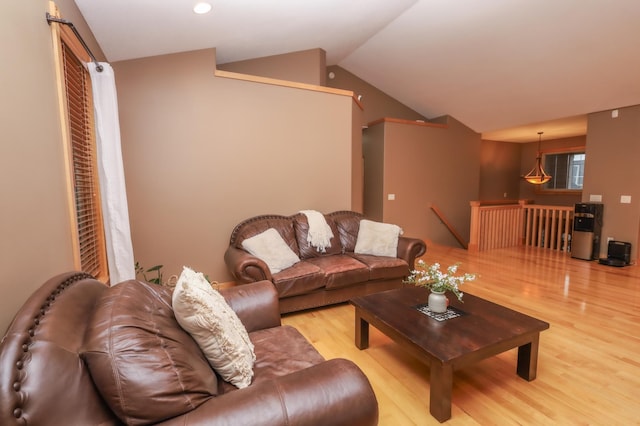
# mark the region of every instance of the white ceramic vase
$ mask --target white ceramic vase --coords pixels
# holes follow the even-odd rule
[[[432,290],[428,298],[428,306],[431,311],[435,313],[442,313],[446,312],[448,303],[447,302],[447,298],[444,291],[439,292]]]

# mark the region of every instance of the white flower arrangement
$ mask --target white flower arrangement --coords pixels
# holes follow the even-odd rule
[[[463,294],[458,287],[466,281],[472,281],[476,279],[476,274],[467,273],[457,276],[455,275],[460,264],[457,263],[448,267],[445,274],[440,269],[440,264],[436,263],[428,265],[422,260],[418,260],[416,269],[410,271],[410,275],[403,282],[430,289],[431,291],[440,292],[450,291],[455,294],[458,300],[462,301]]]

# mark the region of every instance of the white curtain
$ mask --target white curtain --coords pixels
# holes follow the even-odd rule
[[[135,269],[130,230],[127,199],[122,158],[117,98],[113,68],[107,63],[100,63],[103,69],[100,73],[95,63],[91,62],[88,66],[91,78],[94,105],[97,149],[98,173],[99,178],[110,280],[111,284],[116,284],[122,281],[135,278]]]

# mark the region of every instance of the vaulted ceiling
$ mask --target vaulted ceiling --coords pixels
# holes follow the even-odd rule
[[[585,114],[640,104],[640,0],[327,0],[209,0],[213,10],[202,16],[191,11],[197,0],[75,0],[108,60],[113,62],[123,60],[212,47],[216,47],[218,64],[315,48],[326,50],[328,64],[342,67],[427,117],[451,115],[488,139],[524,142],[538,139],[537,131],[545,131],[545,139],[586,134]]]

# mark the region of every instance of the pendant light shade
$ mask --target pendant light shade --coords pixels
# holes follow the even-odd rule
[[[543,132],[538,132],[539,137],[537,158],[536,159],[536,163],[534,167],[528,174],[523,177],[528,182],[532,184],[540,185],[548,182],[552,177],[545,172],[542,166],[540,146],[541,146],[541,139]]]

